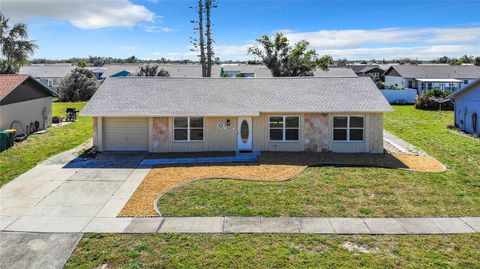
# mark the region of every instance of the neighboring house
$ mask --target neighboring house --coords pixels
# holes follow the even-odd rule
[[[320,78],[316,77],[290,78],[254,78],[250,79],[236,78],[229,79],[215,78],[168,78],[146,77],[107,78],[82,111],[81,115],[94,117],[94,144],[98,151],[198,152],[211,151],[315,151],[383,153],[383,113],[393,111],[389,104],[370,78]]]
[[[466,66],[444,65],[393,65],[384,73],[385,81],[385,87],[395,87],[416,89],[418,94],[425,90],[433,88],[439,88],[450,91],[455,91],[464,87],[476,79],[480,77],[480,66]]]
[[[56,93],[28,75],[22,74],[16,75],[0,75],[0,130],[10,129],[12,128],[17,130],[17,134],[30,134],[32,131],[44,129],[51,125],[51,120],[52,98],[58,96]]]
[[[102,67],[104,71],[100,76],[101,80],[109,77],[117,77],[132,76],[136,75],[136,74],[139,69],[140,65],[136,64],[112,64],[110,65],[105,65]]]
[[[250,78],[255,77],[272,77],[271,73],[269,69],[262,65],[242,64],[222,64],[220,69],[223,69],[224,75],[225,73],[227,77],[239,77],[237,76]],[[221,70],[219,74],[218,72],[218,76],[220,76]]]
[[[351,67],[358,76],[367,76],[371,77],[373,81],[377,81],[382,80],[382,76],[385,71],[384,69],[380,68],[380,66],[376,65],[353,65]]]
[[[19,71],[20,74],[27,74],[31,76],[55,92],[58,92],[58,87],[61,83],[65,76],[71,73],[76,67],[68,64],[35,64],[27,66],[22,66]]]
[[[174,64],[176,65],[168,64],[160,64],[159,66],[160,70],[162,68],[169,72],[169,76],[172,77],[202,77],[202,69],[201,65],[197,64]],[[217,65],[213,65],[212,68],[212,77],[218,77],[220,74],[220,67]]]
[[[235,77],[239,76],[246,77],[255,77],[260,78],[273,77],[271,72],[268,68],[263,65],[252,65],[244,64],[246,65],[230,64],[225,64],[221,66],[228,77]],[[349,68],[335,67],[331,67],[326,71],[319,69],[314,71],[314,77],[358,77],[353,70]]]
[[[94,73],[97,80],[101,80],[102,78],[103,73],[105,73],[106,69],[101,67],[88,67],[86,68]]]
[[[479,118],[480,114],[480,79],[478,79],[473,82],[459,90],[453,93],[447,97],[453,101],[455,110],[454,117],[455,126],[460,129],[466,132],[471,134],[475,134],[480,136],[480,122]]]

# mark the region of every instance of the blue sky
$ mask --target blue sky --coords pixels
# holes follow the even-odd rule
[[[465,54],[480,55],[480,0],[462,1],[359,1],[219,1],[219,6],[213,13],[215,46],[217,55],[223,60],[250,59],[246,52],[262,34],[272,34],[278,31],[285,32],[292,42],[305,39],[321,54],[330,54],[335,58],[362,59],[387,59],[404,57],[430,59],[444,55],[455,57]],[[0,11],[15,21],[24,21],[29,25],[31,38],[40,46],[34,57],[55,59],[93,55],[98,56],[127,57],[132,55],[146,59],[156,59],[162,57],[174,59],[195,59],[196,54],[190,51],[189,39],[193,31],[189,21],[196,18],[194,12],[190,7],[197,1],[127,0],[1,0]]]

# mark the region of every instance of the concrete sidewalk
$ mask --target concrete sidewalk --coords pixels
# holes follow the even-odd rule
[[[91,232],[104,233],[241,233],[308,233],[331,234],[445,234],[468,233],[480,233],[480,217],[442,218],[333,218],[311,217],[278,217],[274,218],[258,217],[169,217],[147,218],[108,218],[96,217],[90,220],[76,217],[46,217],[30,216],[29,218],[14,222],[6,227],[3,231],[30,232],[54,232],[87,233]]]

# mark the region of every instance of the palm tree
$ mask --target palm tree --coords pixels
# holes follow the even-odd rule
[[[10,20],[0,13],[0,46],[2,57],[1,61],[2,67],[7,66],[9,70],[13,69],[18,70],[19,66],[27,61],[28,57],[34,53],[34,50],[39,47],[32,40],[28,40],[28,28],[26,24],[22,23],[15,23],[10,29],[9,21]]]

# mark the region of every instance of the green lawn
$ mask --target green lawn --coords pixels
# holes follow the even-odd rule
[[[49,157],[67,150],[81,144],[92,137],[92,119],[89,117],[80,117],[79,121],[63,127],[51,127],[47,133],[38,135],[30,135],[27,140],[15,144],[13,148],[0,153],[0,186],[1,186],[35,166],[35,165]],[[80,110],[86,103],[84,102],[78,103],[53,103],[52,116],[60,115],[65,117],[65,109],[68,107],[75,107]]]
[[[229,180],[207,180],[185,185],[171,191],[161,198],[158,204],[160,211],[166,216],[334,216],[356,217],[425,216],[480,216],[480,142],[448,131],[445,127],[453,122],[453,112],[436,112],[416,110],[411,106],[395,106],[395,112],[386,114],[385,129],[416,145],[447,165],[449,170],[444,173],[424,173],[378,168],[348,168],[322,167],[310,168],[292,181],[264,183]]]
[[[99,234],[90,234],[84,236],[70,258],[65,268],[233,268],[480,268],[480,235],[418,236],[342,236],[310,235],[263,235],[255,234],[233,235],[213,235],[159,234],[137,235]]]

